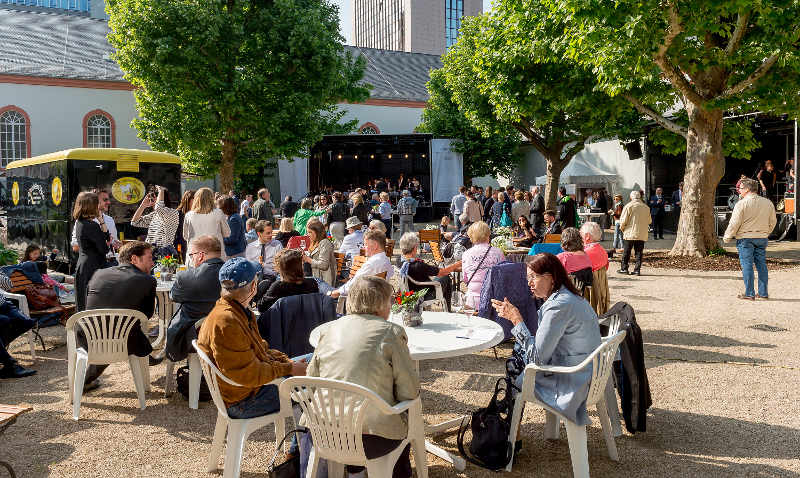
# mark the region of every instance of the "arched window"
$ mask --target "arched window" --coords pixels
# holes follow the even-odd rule
[[[13,107],[7,107],[0,110],[0,160],[3,168],[10,162],[15,160],[24,159],[29,156],[29,122],[26,114],[22,111]]]
[[[380,131],[378,127],[374,124],[370,122],[367,122],[360,126],[358,130],[360,134],[380,134]]]
[[[115,140],[115,124],[111,115],[101,110],[94,110],[86,114],[83,121],[84,137],[84,147],[91,148],[111,148],[116,147]]]

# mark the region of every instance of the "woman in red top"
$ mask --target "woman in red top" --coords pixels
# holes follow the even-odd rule
[[[609,265],[608,253],[599,242],[602,237],[602,230],[598,224],[594,222],[587,222],[579,229],[584,245],[583,251],[590,257],[593,272]]]

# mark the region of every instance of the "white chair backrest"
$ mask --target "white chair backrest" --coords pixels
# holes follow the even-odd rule
[[[626,331],[621,331],[605,339],[598,348],[593,352],[592,369],[592,376],[587,401],[587,407],[596,404],[604,395],[607,384],[617,352],[619,345],[626,335]]]
[[[391,407],[379,396],[365,387],[343,381],[312,377],[290,377],[280,384],[280,390],[282,401],[290,398],[299,404],[305,417],[306,425],[311,433],[316,453],[322,458],[331,459],[345,463],[356,464],[365,460],[362,437],[362,430],[367,410],[376,409],[388,414],[392,413]]]
[[[147,318],[142,312],[129,309],[96,309],[80,312],[72,315],[68,320],[65,327],[68,335],[68,346],[72,349],[76,348],[76,327],[80,327],[86,339],[89,364],[105,364],[128,360],[127,339],[137,320],[144,331]]]
[[[608,332],[607,337],[611,337],[615,335],[619,330],[621,323],[621,318],[619,314],[616,314],[600,319],[600,323],[608,327]]]
[[[207,355],[197,346],[197,340],[192,340],[192,345],[200,360],[201,367],[204,375],[211,395],[215,405],[222,416],[228,418],[227,409],[220,393],[217,377],[230,384],[236,386],[242,386],[223,375]]]

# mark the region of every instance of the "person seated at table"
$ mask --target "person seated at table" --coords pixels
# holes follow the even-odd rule
[[[410,355],[407,336],[403,327],[388,321],[393,294],[392,285],[380,278],[366,275],[353,279],[348,295],[345,317],[323,324],[320,331],[318,343],[307,370],[307,376],[340,380],[364,386],[374,392],[392,406],[404,400],[413,400],[419,395],[420,385],[416,366]],[[364,451],[368,459],[375,459],[395,449],[407,435],[407,419],[405,415],[386,415],[377,410],[367,410],[363,428]],[[393,478],[407,478],[412,476],[408,445],[394,467]],[[350,473],[360,472],[360,468],[348,467]],[[307,423],[304,415],[299,422],[302,427]],[[358,408],[347,411],[352,414],[358,413]],[[309,448],[303,447],[303,454],[309,453]]]
[[[260,263],[262,267],[259,277],[259,285],[258,294],[256,300],[260,299],[269,287],[278,278],[274,269],[274,260],[275,254],[283,248],[282,244],[277,240],[273,238],[273,228],[271,224],[264,220],[260,220],[256,225],[256,232],[259,239],[247,245],[245,252],[245,258],[251,262]]]
[[[299,236],[299,233],[293,229],[293,222],[291,217],[283,217],[280,222],[279,232],[275,236],[275,240],[279,240],[284,248],[287,248],[288,242],[292,237]]]
[[[19,263],[28,262],[33,262],[37,265],[43,281],[45,285],[58,289],[57,292],[67,292],[67,288],[62,284],[50,277],[47,273],[47,259],[41,256],[42,251],[41,247],[36,244],[30,244],[25,250],[23,258]]]
[[[580,233],[577,228],[569,227],[564,229],[561,235],[561,245],[563,252],[559,253],[557,257],[565,268],[568,274],[575,280],[576,286],[579,290],[583,290],[586,286],[591,286],[593,281],[591,260],[583,248],[583,243]]]
[[[537,235],[532,226],[527,216],[521,215],[518,218],[516,223],[513,228],[514,236],[512,240],[515,246],[520,247],[531,247],[533,243],[537,240]]]
[[[178,315],[172,318],[167,331],[166,352],[171,361],[175,362],[185,359],[192,350],[191,341],[197,338],[195,324],[200,320],[206,317],[213,308],[220,295],[220,286],[218,276],[219,271],[224,263],[221,258],[221,245],[218,238],[210,235],[203,235],[191,240],[188,249],[188,255],[192,260],[195,267],[178,272],[169,294],[172,301],[180,305],[180,311]]]
[[[443,216],[440,223],[439,227],[440,233],[442,240],[446,242],[451,240],[453,233],[448,231],[450,223],[450,216]]]
[[[469,227],[467,234],[473,246],[462,254],[462,267],[464,280],[467,285],[466,306],[477,309],[480,298],[480,293],[486,274],[491,267],[505,260],[502,250],[490,245],[489,241],[491,232],[488,225],[480,220]]]
[[[387,231],[386,225],[380,220],[376,219],[375,219],[371,221],[370,222],[368,226],[368,230],[376,230],[381,232],[385,235]]]
[[[152,245],[142,241],[132,241],[126,243],[120,248],[118,260],[120,265],[96,271],[89,282],[87,297],[87,310],[100,309],[130,309],[142,312],[147,319],[153,316],[155,309],[157,280],[149,274],[153,266]],[[137,320],[130,331],[127,343],[128,353],[140,357],[147,357],[152,353],[153,349],[148,338],[142,330]],[[109,365],[88,365],[84,383],[84,390],[89,390],[99,386],[97,379]],[[77,346],[86,349],[87,343],[82,331],[77,331]],[[161,361],[150,358],[150,365],[157,365]]]
[[[346,226],[348,234],[344,238],[339,248],[339,252],[351,257],[360,255],[360,250],[363,244],[364,236],[362,229],[362,222],[358,217],[352,216],[346,220]]]
[[[515,338],[515,351],[523,357],[525,365],[531,364],[568,367],[578,365],[592,353],[602,342],[597,316],[587,301],[583,299],[569,278],[561,262],[553,254],[543,253],[536,255],[528,265],[527,278],[532,295],[545,301],[538,309],[538,329],[535,336],[531,335],[518,309],[506,299],[502,301],[493,299],[492,304],[498,315],[514,323],[512,334]],[[586,425],[591,423],[585,405],[592,376],[592,367],[588,366],[579,372],[567,374],[537,372],[534,393],[536,398],[563,415],[569,420],[579,425]],[[521,388],[525,371],[515,378],[517,387]]]
[[[279,273],[280,279],[273,283],[256,304],[260,314],[264,314],[277,300],[283,297],[319,292],[319,287],[317,281],[313,278],[308,278],[304,277],[303,268],[303,260],[304,254],[302,250],[296,249],[283,249],[276,254],[275,259],[275,264],[277,272]]]
[[[255,230],[255,227],[258,222],[258,220],[254,218],[248,218],[245,224],[246,229],[245,238],[248,245],[253,242],[257,240],[258,238],[257,234]]]
[[[34,327],[35,321],[23,315],[13,303],[6,299],[4,295],[0,293],[0,379],[5,378],[20,378],[29,376],[35,374],[36,370],[29,369],[20,365],[9,353],[7,349],[11,342],[30,330]],[[12,286],[11,280],[4,274],[0,273],[0,287],[4,290],[10,290]]]
[[[593,278],[590,302],[595,311],[599,316],[606,313],[610,306],[610,295],[607,276],[608,265],[609,265],[608,253],[598,241],[602,238],[602,230],[599,224],[594,222],[585,222],[580,229],[584,245],[584,251],[589,257],[592,263],[592,270]]]
[[[538,242],[544,242],[547,235],[557,235],[562,233],[562,228],[559,222],[556,221],[556,215],[555,211],[551,210],[544,211],[544,230],[541,235],[538,239]]]
[[[334,291],[330,292],[331,297],[336,298],[343,295],[348,295],[349,289],[355,278],[362,276],[369,276],[376,275],[386,272],[386,279],[391,278],[394,272],[394,268],[385,252],[386,246],[386,236],[381,232],[377,230],[369,230],[364,236],[364,243],[368,259],[359,269],[353,279],[350,280]]]
[[[260,265],[238,257],[228,260],[220,269],[218,278],[222,288],[221,297],[201,325],[197,342],[198,346],[212,361],[222,374],[240,385],[233,385],[218,379],[219,390],[230,417],[236,419],[248,419],[273,413],[281,409],[277,386],[268,383],[278,378],[291,375],[305,375],[307,364],[303,361],[293,361],[280,351],[270,349],[267,343],[260,335],[255,317],[248,305],[257,292],[258,283],[257,276],[260,270]]]
[[[441,269],[430,265],[419,259],[419,236],[415,233],[409,232],[400,237],[399,245],[403,256],[400,271],[401,276],[407,276],[416,282],[431,282],[431,277],[441,285],[447,311],[450,311],[452,292],[452,281],[450,273],[461,269],[461,260]],[[432,286],[419,285],[409,281],[408,286],[410,291],[416,291],[427,288],[429,289],[425,296],[425,300],[431,300],[436,298],[436,291]]]

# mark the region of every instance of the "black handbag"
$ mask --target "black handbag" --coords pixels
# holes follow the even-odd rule
[[[177,369],[176,376],[176,388],[188,401],[189,397],[189,391],[190,371],[188,366],[182,366]],[[204,377],[201,375],[199,394],[199,402],[207,402],[212,400],[211,394]]]
[[[514,403],[511,391],[513,385],[508,378],[504,377],[497,380],[494,393],[487,407],[479,409],[472,413],[471,420],[466,418],[462,421],[458,434],[457,441],[459,452],[467,461],[481,467],[494,471],[498,471],[504,468],[510,462],[512,454],[512,445],[508,440]],[[469,454],[464,448],[464,438],[468,427],[472,433],[472,440],[469,444]],[[499,399],[500,392],[504,392],[504,397]]]
[[[289,431],[283,438],[276,448],[276,450],[267,468],[267,476],[270,478],[300,478],[300,456],[299,451],[291,457],[282,463],[276,466],[274,463],[285,441],[294,433],[307,433],[307,429],[303,428],[300,428]]]

